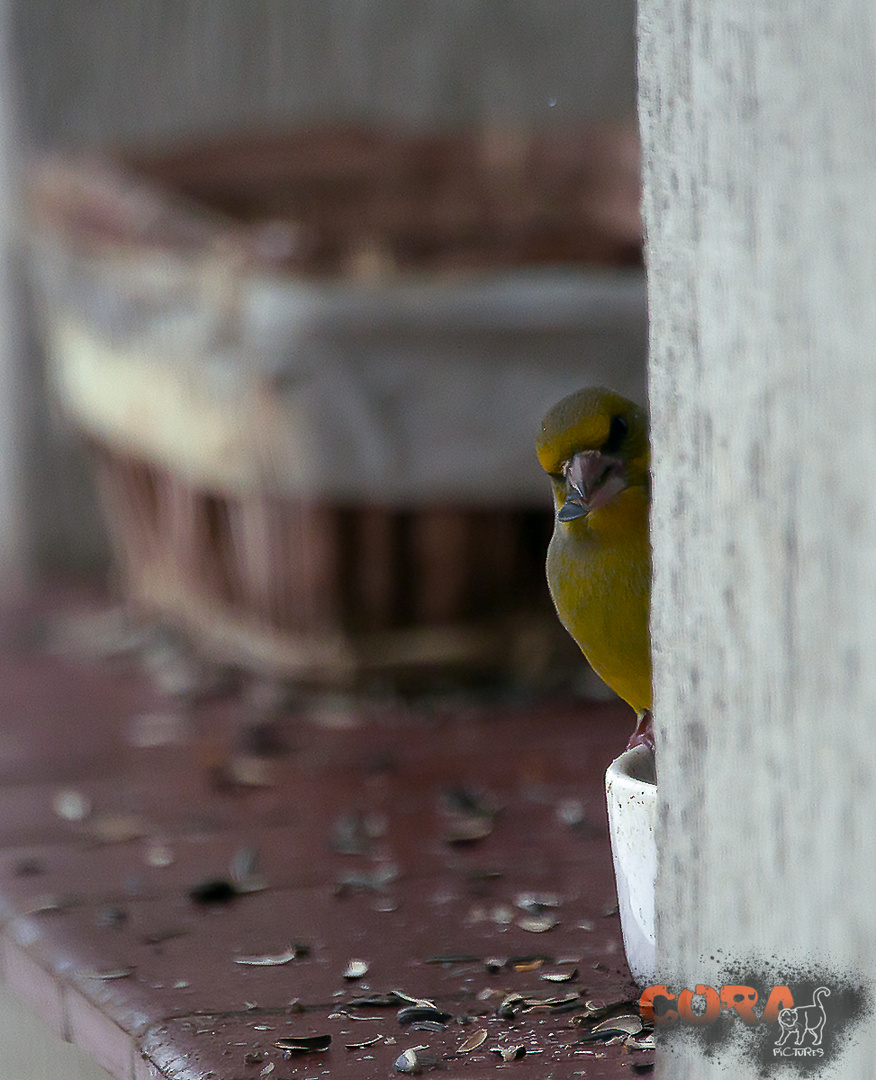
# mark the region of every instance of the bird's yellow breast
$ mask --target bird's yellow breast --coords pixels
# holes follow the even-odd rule
[[[651,675],[649,617],[651,562],[648,534],[648,499],[646,490],[634,486],[622,492],[611,505],[569,523],[557,522],[547,555],[547,579],[558,615],[598,675],[639,713],[651,707]]]

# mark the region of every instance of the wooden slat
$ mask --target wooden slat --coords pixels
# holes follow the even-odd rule
[[[452,622],[467,613],[471,573],[470,556],[470,522],[466,512],[455,509],[439,508],[421,510],[414,516],[411,529],[412,561],[414,576],[414,621],[419,624],[432,625]]]

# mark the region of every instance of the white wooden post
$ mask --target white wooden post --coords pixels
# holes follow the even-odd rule
[[[652,619],[662,828],[658,896],[658,964],[661,980],[718,985],[724,961],[757,959],[782,982],[789,962],[820,963],[870,982],[876,966],[876,219],[876,18],[871,0],[791,4],[783,0],[640,0],[640,108],[645,160],[645,209],[652,330],[650,377],[654,455],[653,535],[655,572]],[[657,1070],[665,1080],[728,1075],[717,1058],[670,1039]],[[835,1076],[872,1076],[876,1031],[872,1018],[855,1029]],[[742,1062],[733,1077],[759,1075]]]

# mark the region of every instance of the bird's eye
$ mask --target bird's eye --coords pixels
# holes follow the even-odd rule
[[[602,452],[610,454],[615,453],[620,450],[622,444],[628,432],[628,426],[623,417],[616,415],[611,420],[608,438],[602,448]]]

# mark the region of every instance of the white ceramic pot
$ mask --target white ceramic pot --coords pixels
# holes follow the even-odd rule
[[[610,764],[606,774],[606,794],[612,851],[625,951],[630,970],[638,984],[644,986],[653,983],[655,975],[655,889],[657,858],[656,836],[657,790],[653,756],[646,748],[640,746],[627,751]]]

